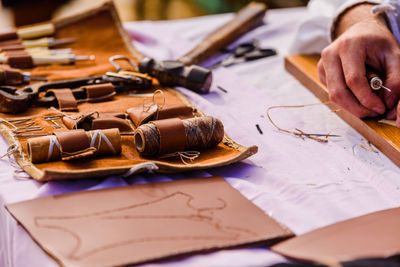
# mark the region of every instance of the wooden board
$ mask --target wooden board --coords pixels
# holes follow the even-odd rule
[[[400,166],[400,129],[380,123],[378,123],[377,119],[361,119],[340,108],[340,107],[333,103],[330,102],[326,104],[333,110],[341,109],[337,113],[337,114],[374,145],[383,153],[393,161],[396,165]],[[290,73],[312,92],[322,101],[328,101],[329,99],[327,88],[319,81],[317,71],[317,64],[319,59],[319,55],[292,55],[285,58],[285,68]]]

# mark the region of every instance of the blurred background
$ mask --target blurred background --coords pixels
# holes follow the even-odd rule
[[[123,21],[139,20],[164,20],[185,18],[213,14],[229,12],[234,12],[238,10],[249,2],[249,0],[114,0],[119,13]],[[99,5],[105,0],[5,0],[1,0],[0,17],[0,26],[8,26],[13,25],[20,26],[49,20],[52,18],[67,16]],[[282,8],[303,6],[307,4],[308,0],[261,0],[271,8]]]

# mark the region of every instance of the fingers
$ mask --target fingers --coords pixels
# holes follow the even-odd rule
[[[320,75],[326,77],[322,79],[324,79],[329,92],[330,99],[346,110],[359,117],[376,116],[377,113],[362,106],[352,93],[348,90],[343,72],[342,63],[338,55],[334,51],[329,49],[325,49],[322,53],[322,58],[321,62],[323,70],[319,71]],[[370,94],[372,89],[368,88]],[[383,106],[383,103],[378,99]]]
[[[319,80],[326,86],[326,76],[322,61],[323,60],[319,60],[317,67]]]
[[[395,52],[385,53],[385,63],[386,75],[385,86],[391,89],[393,91],[388,93],[385,89],[384,100],[386,105],[389,109],[394,108],[396,104],[399,96],[400,96],[400,77],[398,74],[398,70],[400,70],[400,54]]]
[[[362,106],[379,114],[383,114],[385,112],[386,108],[383,102],[377,95],[373,93],[369,85],[366,75],[365,65],[366,59],[362,49],[359,48],[355,50],[352,46],[346,48],[347,53],[342,53],[340,57],[342,64],[343,71],[346,83],[349,89],[350,89]]]

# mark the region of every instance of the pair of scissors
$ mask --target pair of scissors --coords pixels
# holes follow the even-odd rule
[[[244,43],[239,45],[231,51],[231,55],[225,58],[221,61],[208,68],[213,69],[219,67],[226,67],[241,63],[248,61],[251,61],[267,57],[276,55],[277,54],[276,50],[269,48],[260,48],[257,40],[250,43]]]

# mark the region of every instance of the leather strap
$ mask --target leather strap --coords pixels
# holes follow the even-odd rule
[[[72,89],[51,89],[53,90],[49,90],[46,92],[46,96],[48,96],[48,94],[54,94],[57,100],[59,109],[62,111],[78,111],[77,102],[71,90]]]
[[[159,153],[160,155],[183,151],[184,151],[186,144],[186,132],[182,120],[177,118],[172,118],[170,119],[160,120],[149,122],[155,125],[158,131],[160,138],[160,148]]]
[[[18,68],[30,68],[34,67],[33,60],[31,56],[29,55],[14,55],[9,57],[8,56],[8,61],[7,61],[10,66]]]
[[[105,83],[107,84],[102,84],[86,86],[87,101],[92,102],[97,102],[109,100],[113,99],[113,98],[116,93],[115,88],[112,83]]]
[[[18,36],[16,30],[11,30],[7,32],[0,33],[0,40],[7,40],[14,39],[18,39]]]
[[[60,145],[61,149],[61,154],[62,160],[69,160],[73,158],[80,158],[87,157],[94,154],[95,149],[90,149],[90,142],[89,138],[84,130],[79,129],[77,130],[61,131],[57,131],[53,132],[57,139]]]
[[[143,124],[153,120],[159,120],[171,118],[177,118],[184,119],[194,117],[193,113],[195,112],[194,108],[188,106],[182,105],[174,105],[162,107],[161,109],[157,109],[155,105],[148,109],[149,110],[144,110],[143,107],[134,107],[127,110],[129,116],[133,122],[137,127]]]

